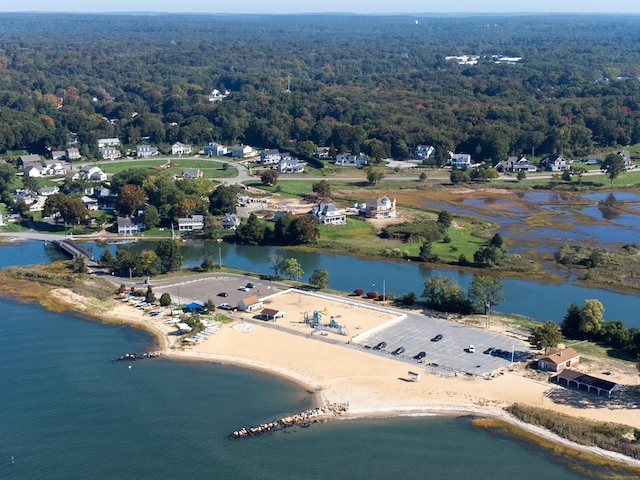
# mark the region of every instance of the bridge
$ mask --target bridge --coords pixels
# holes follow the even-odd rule
[[[54,240],[50,242],[63,252],[69,256],[74,259],[80,257],[84,258],[88,265],[97,266],[98,262],[95,261],[91,252],[90,251],[71,240],[64,239],[62,240]]]

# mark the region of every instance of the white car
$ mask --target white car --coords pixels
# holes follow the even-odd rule
[[[468,349],[466,350],[470,353],[475,353],[475,349],[474,345],[469,345]]]
[[[218,308],[225,310],[230,310],[233,308],[227,303],[221,303]]]
[[[244,286],[240,287],[238,290],[245,292],[249,290],[250,289]]]

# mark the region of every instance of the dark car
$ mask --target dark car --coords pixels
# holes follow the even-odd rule
[[[228,297],[228,293],[226,292],[221,292],[217,294],[219,295],[217,296],[224,297]]]
[[[432,338],[431,339],[432,342],[437,342],[443,339],[443,335],[442,334],[438,334]]]
[[[405,352],[405,348],[403,347],[398,347],[391,353],[394,355],[399,355]]]
[[[387,347],[387,343],[383,341],[383,342],[378,343],[374,348],[374,350],[381,350]]]
[[[414,356],[413,355],[413,359],[419,360],[423,359],[426,355],[426,352],[422,351],[420,352]]]
[[[255,284],[250,282],[246,284],[246,288],[251,289],[255,287]]]
[[[494,347],[490,347],[483,351],[484,354],[487,354],[492,355],[493,353],[496,349]]]

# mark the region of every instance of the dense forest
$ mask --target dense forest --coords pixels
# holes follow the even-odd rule
[[[511,16],[429,17],[330,15],[256,16],[248,15],[141,15],[1,14],[0,19],[0,154],[9,160],[20,150],[44,154],[47,148],[63,149],[75,140],[85,158],[97,157],[97,138],[118,137],[128,146],[145,141],[163,147],[179,141],[200,146],[209,142],[246,143],[256,147],[287,148],[294,142],[334,147],[338,151],[363,152],[375,157],[408,157],[411,147],[422,142],[434,145],[440,162],[449,150],[474,154],[474,160],[503,160],[508,154],[585,156],[595,149],[640,143],[640,34],[637,16]],[[480,55],[478,65],[461,65],[444,57],[465,54]],[[523,57],[517,64],[497,64],[492,55]],[[231,92],[225,100],[213,102],[208,98],[212,89]]]

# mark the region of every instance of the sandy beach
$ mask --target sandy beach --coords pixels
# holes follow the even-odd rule
[[[310,335],[310,329],[297,320],[306,311],[321,308],[329,313],[339,308],[324,299],[309,299],[309,304],[303,304],[300,299],[283,296],[273,298],[266,306],[277,309],[287,308],[289,321],[279,321],[278,325],[248,320],[252,315],[234,313],[234,320],[221,326],[217,332],[196,344],[184,346],[175,332],[175,327],[162,323],[162,317],[152,317],[131,305],[115,301],[99,311],[87,312],[111,321],[126,322],[148,330],[157,336],[159,348],[162,353],[177,359],[205,361],[242,366],[284,376],[302,385],[317,396],[320,404],[349,402],[349,417],[384,416],[421,413],[460,414],[467,413],[504,418],[514,422],[504,411],[504,407],[517,402],[594,420],[615,422],[640,428],[640,416],[635,405],[609,401],[596,395],[568,390],[527,376],[522,370],[505,372],[489,380],[464,375],[446,376],[422,372],[418,382],[408,382],[409,364],[394,359],[373,355],[342,340]],[[372,316],[370,311],[351,309],[349,329],[370,329],[393,320],[395,315],[379,312]],[[54,290],[53,295],[79,305],[82,299],[65,290]],[[556,442],[565,443],[562,439],[545,431],[521,425]],[[617,460],[630,461],[620,455],[589,448],[592,452]],[[559,389],[561,401],[555,401],[552,393]],[[624,377],[625,384],[639,378]]]

